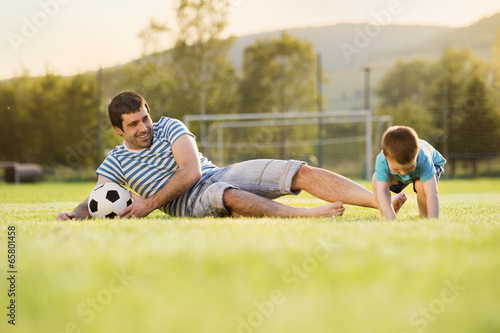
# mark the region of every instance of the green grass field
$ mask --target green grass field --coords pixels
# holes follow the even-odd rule
[[[401,209],[399,221],[391,222],[383,221],[377,211],[349,206],[341,219],[290,219],[201,219],[171,218],[156,211],[146,219],[72,222],[57,222],[54,217],[61,211],[69,211],[93,189],[93,183],[46,183],[16,186],[0,184],[0,207],[3,214],[0,224],[0,267],[2,274],[0,285],[1,332],[59,333],[64,332],[217,332],[371,332],[375,333],[452,332],[500,332],[500,179],[478,179],[440,181],[441,216],[439,220],[419,220],[414,194],[407,191],[410,201]],[[15,293],[16,326],[9,325],[9,269],[7,260],[9,227],[16,230]],[[307,195],[281,200],[294,205],[316,206],[322,203]]]

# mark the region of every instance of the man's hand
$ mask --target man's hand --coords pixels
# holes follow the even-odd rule
[[[118,214],[118,217],[125,218],[140,218],[148,216],[155,208],[150,206],[150,201],[135,194],[129,191],[131,196],[133,199],[133,203],[127,207]]]

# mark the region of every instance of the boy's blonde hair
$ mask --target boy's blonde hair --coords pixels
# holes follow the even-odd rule
[[[413,128],[405,126],[392,126],[387,129],[383,135],[382,140],[382,150],[384,155],[387,159],[391,159],[403,165],[413,162],[418,154],[419,150],[418,136],[416,132]]]

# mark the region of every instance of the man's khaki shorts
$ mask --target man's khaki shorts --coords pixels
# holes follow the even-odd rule
[[[262,159],[258,159],[230,165],[217,171],[202,183],[199,190],[192,203],[190,215],[200,217],[207,216],[224,217],[230,215],[223,203],[223,194],[226,189],[231,188],[239,189],[245,191],[270,199],[274,199],[284,195],[292,194],[297,195],[300,191],[291,192],[292,178],[305,162],[291,160],[287,161],[283,160]]]

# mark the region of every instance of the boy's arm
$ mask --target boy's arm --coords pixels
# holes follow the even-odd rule
[[[376,181],[376,192],[377,200],[380,212],[388,219],[394,219],[397,217],[392,205],[391,200],[391,196],[389,188],[390,186],[390,182],[380,181]]]
[[[427,207],[428,218],[439,218],[439,199],[437,182],[435,177],[433,177],[423,184],[424,189],[426,197]]]
[[[58,220],[71,220],[76,219],[80,220],[90,218],[91,216],[88,210],[88,196],[86,199],[77,206],[75,207],[73,211],[69,213],[63,212],[62,212],[55,218]],[[111,180],[101,175],[99,175],[98,180],[96,184],[96,186],[102,184],[106,182],[111,182]]]

